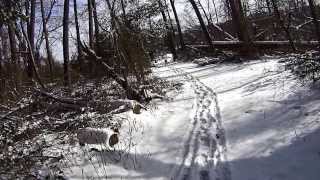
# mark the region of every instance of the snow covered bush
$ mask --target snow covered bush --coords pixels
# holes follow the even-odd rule
[[[289,69],[301,79],[306,80],[311,80],[314,82],[318,81],[320,78],[320,52],[316,51],[310,51],[302,55],[292,58],[290,58],[286,65],[286,68]]]

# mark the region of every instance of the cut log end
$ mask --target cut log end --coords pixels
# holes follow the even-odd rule
[[[119,138],[117,132],[116,134],[112,134],[109,139],[109,146],[112,147],[119,142]]]

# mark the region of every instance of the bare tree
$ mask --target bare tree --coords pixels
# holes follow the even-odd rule
[[[88,15],[89,21],[88,20],[89,24],[89,42],[90,48],[93,48],[94,44],[94,42],[93,37],[94,39],[93,32],[93,17],[92,4],[92,0],[88,0],[87,3],[88,1],[88,13],[89,17]]]
[[[160,8],[161,13],[164,23],[165,23],[166,33],[167,34],[165,38],[166,44],[168,45],[169,49],[173,55],[173,59],[175,60],[177,59],[177,55],[174,42],[173,34],[172,29],[170,29],[167,18],[165,13],[163,4],[162,4],[161,0],[158,0],[158,1]]]
[[[0,25],[0,99],[1,101],[4,96],[5,98],[6,81],[6,79],[4,75],[3,68],[4,70],[3,66],[5,57],[4,48],[4,41],[6,41],[6,39],[4,39],[4,34],[3,25]]]
[[[17,54],[17,46],[15,36],[15,27],[14,23],[10,22],[8,24],[8,31],[10,47],[11,60],[11,64],[10,71],[12,72],[16,72],[18,71],[17,64],[18,59]],[[16,87],[18,87],[18,80],[16,75],[12,74],[14,78],[14,82]]]
[[[42,19],[43,30],[45,41],[47,56],[49,68],[50,74],[50,78],[52,82],[53,80],[53,60],[51,51],[49,41],[49,37],[47,27],[47,20],[44,9],[43,0],[40,0],[41,11]]]
[[[99,26],[98,17],[96,5],[96,1],[94,0],[92,0],[93,15],[94,23],[94,27],[95,31],[94,35],[95,39],[95,43],[96,47],[95,47],[97,52],[98,52],[99,46],[98,39],[99,41]]]
[[[77,1],[78,0],[73,0],[74,4],[74,12],[75,22],[76,34],[77,44],[78,60],[80,68],[80,73],[82,70],[83,63],[82,59],[82,57],[81,44],[80,46],[81,43],[80,30],[78,18]]]
[[[316,34],[320,45],[320,28],[318,19],[316,10],[314,0],[308,0],[311,13],[311,14],[315,28]]]
[[[41,80],[38,70],[37,66],[36,65],[34,55],[34,51],[32,51],[32,47],[28,36],[24,29],[22,22],[20,24],[20,28],[24,37],[25,40],[27,44],[27,48],[29,51],[29,56],[30,58],[28,59],[32,69],[34,72],[35,77],[38,83],[40,84],[41,88],[45,89],[45,87]],[[31,79],[33,80],[32,76]]]
[[[229,0],[230,7],[231,9],[232,21],[235,29],[238,35],[239,40],[244,42],[244,46],[242,50],[242,53],[247,54],[247,55],[251,53],[252,48],[251,44],[252,45],[251,37],[250,37],[248,29],[247,24],[243,10],[241,1],[239,0]]]
[[[36,9],[36,0],[30,0],[30,14],[29,33],[28,31],[29,35],[29,38],[31,46],[31,51],[32,49],[34,55],[36,53],[35,50],[35,19],[36,15],[35,17]],[[40,65],[39,58],[38,58],[36,59],[35,59],[37,64]]]
[[[219,18],[217,9],[215,0],[212,0],[213,5],[215,13],[216,18],[216,22],[219,23]]]
[[[294,44],[293,39],[290,32],[289,27],[288,29],[285,25],[284,19],[281,16],[278,8],[278,4],[277,4],[276,0],[271,0],[273,7],[273,8],[275,15],[276,20],[277,18],[278,23],[284,31],[286,35],[288,40],[289,40],[290,45],[293,51],[296,51],[296,48]]]
[[[29,22],[28,20],[27,25],[28,38],[30,41],[31,49],[34,53],[35,49],[34,47],[35,31],[35,8],[36,4],[35,0],[27,0],[26,3],[26,15],[29,15]],[[29,77],[32,78],[33,74],[32,65],[28,63],[31,62],[31,58],[29,55],[29,58],[27,66],[27,72]],[[30,6],[30,10],[29,12],[29,8]],[[30,11],[30,15],[29,13]]]
[[[180,24],[179,18],[177,13],[176,10],[174,2],[174,0],[170,0],[170,3],[173,11],[177,26],[179,37],[181,48],[183,49],[185,48],[185,44],[183,38],[183,36]]]
[[[64,0],[64,5],[63,22],[63,48],[64,66],[63,64],[64,70],[64,84],[65,86],[69,86],[70,84],[69,65],[69,28],[69,0]]]
[[[270,1],[269,0],[265,0],[266,2],[266,4],[269,14],[272,14],[271,6],[270,5]]]
[[[193,0],[189,0],[189,1],[191,4],[196,14],[198,19],[203,32],[205,36],[206,40],[208,44],[211,48],[214,48],[214,45],[213,45],[211,37],[205,24],[200,12],[198,7],[195,1]]]

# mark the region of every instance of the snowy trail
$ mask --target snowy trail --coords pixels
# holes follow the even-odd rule
[[[68,173],[70,179],[101,179],[106,176],[108,179],[197,180],[246,180],[251,179],[268,180],[272,179],[277,180],[318,180],[320,169],[319,159],[320,155],[319,137],[320,131],[320,99],[319,92],[309,88],[300,86],[296,79],[288,72],[283,70],[281,64],[277,64],[277,59],[263,61],[259,60],[241,64],[222,64],[200,67],[192,63],[163,63],[153,69],[157,76],[173,83],[173,88],[166,89],[169,100],[154,100],[149,111],[144,111],[140,114],[134,114],[130,111],[120,115],[126,119],[120,131],[121,140],[115,151],[105,151],[101,153],[88,152],[87,155],[79,156],[73,167],[69,168]],[[119,159],[111,158],[116,154],[122,155]],[[73,151],[81,151],[75,146]]]
[[[226,180],[231,179],[230,171],[227,163],[225,135],[221,122],[220,110],[219,107],[216,94],[213,90],[205,85],[198,79],[178,68],[172,67],[171,69],[178,75],[183,75],[185,79],[192,82],[194,92],[196,96],[193,108],[193,117],[191,121],[191,126],[188,137],[185,143],[185,147],[183,156],[183,160],[178,171],[173,179],[192,180],[208,180],[215,179]]]

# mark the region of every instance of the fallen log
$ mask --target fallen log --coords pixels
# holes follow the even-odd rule
[[[290,48],[290,42],[288,41],[253,41],[252,45],[256,48],[261,49],[271,49],[286,48]],[[244,42],[240,41],[214,41],[212,42],[215,48],[222,49],[237,49],[242,47],[243,45],[244,47]],[[293,43],[298,47],[303,48],[312,48],[316,47],[319,43],[318,41],[297,41]],[[207,50],[207,51],[211,49],[210,48],[208,45],[200,44],[201,45],[194,44],[196,45],[186,45],[188,46],[196,49]]]
[[[28,107],[34,103],[30,103],[30,104],[23,105],[19,107],[13,109],[7,113],[0,117],[0,120],[2,120],[15,113]]]
[[[67,98],[58,97],[49,93],[38,89],[33,89],[41,95],[49,98],[54,100],[55,101],[66,104],[70,104],[84,106],[87,104],[84,100],[79,100]]]

